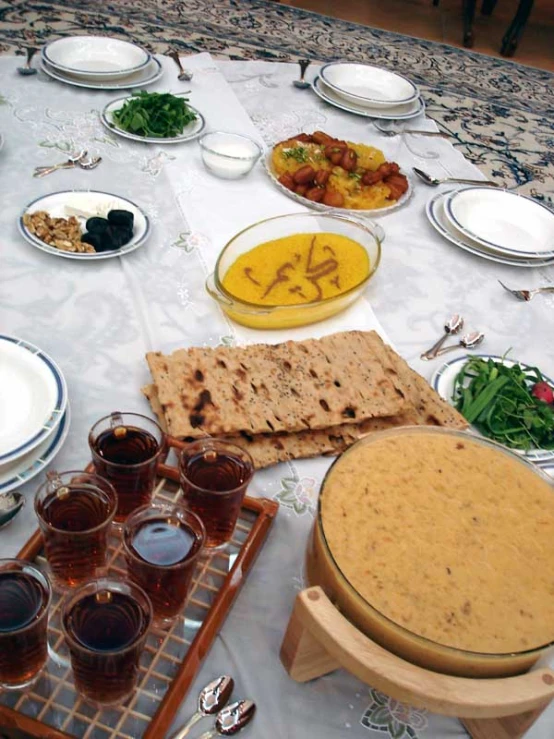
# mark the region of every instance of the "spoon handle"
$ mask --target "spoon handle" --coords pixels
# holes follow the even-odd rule
[[[476,185],[482,185],[489,186],[497,187],[501,186],[497,183],[489,180],[477,180],[458,178],[445,178],[442,182],[453,182],[465,184]]]
[[[446,139],[450,138],[450,135],[444,132],[431,131],[412,129],[405,129],[400,133],[432,137],[446,138]]]
[[[197,711],[191,717],[185,725],[178,730],[172,735],[171,739],[184,739],[188,734],[191,728],[199,721],[203,718],[203,714]]]
[[[451,346],[446,347],[436,352],[434,356],[431,358],[436,358],[445,354],[452,351],[457,350],[464,348],[464,345],[459,342]],[[466,349],[470,349],[472,347],[465,347]]]
[[[428,350],[422,353],[419,357],[423,360],[430,360],[434,358],[448,337],[450,332],[445,332],[441,338]]]

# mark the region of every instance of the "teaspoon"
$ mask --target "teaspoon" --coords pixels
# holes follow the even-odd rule
[[[311,62],[310,60],[299,60],[298,65],[299,63],[301,75],[300,73],[300,79],[292,81],[294,86],[299,89],[308,89],[312,85],[304,80],[304,76],[307,69]]]
[[[488,180],[479,180],[460,178],[449,177],[443,178],[436,178],[416,167],[412,167],[415,174],[426,184],[432,186],[437,186],[441,184],[453,182],[454,183],[499,187],[498,183]]]
[[[202,734],[198,739],[213,739],[218,736],[230,736],[236,734],[250,722],[254,716],[256,710],[256,706],[254,702],[249,700],[242,700],[231,704],[218,713],[215,724],[215,728]]]
[[[230,697],[234,687],[234,681],[230,676],[223,675],[206,685],[201,691],[198,697],[197,710],[185,725],[173,735],[172,739],[183,739],[194,725],[203,718],[208,716],[217,714],[225,705]]]
[[[80,168],[87,170],[91,170],[96,168],[102,161],[102,157],[98,156],[99,157],[90,158],[86,160],[79,160],[77,163]]]
[[[438,351],[444,343],[449,335],[457,334],[463,327],[464,321],[462,317],[458,314],[454,314],[444,325],[444,334],[430,349],[422,353],[419,357],[423,360],[430,360],[436,357]]]
[[[180,71],[178,75],[178,81],[188,81],[192,80],[193,76],[192,72],[184,69],[181,63],[179,55],[177,51],[172,51],[167,54],[169,55],[176,63]]]
[[[460,348],[464,348],[472,350],[481,344],[485,337],[485,333],[476,331],[463,336],[458,343],[458,344],[444,348],[435,353],[435,357],[437,357]]]
[[[0,528],[6,526],[13,521],[13,520],[25,505],[25,498],[21,493],[15,492],[7,492],[0,495]]]
[[[32,75],[37,74],[37,69],[31,67],[31,61],[35,54],[39,50],[35,47],[30,47],[26,49],[27,58],[25,66],[17,67],[18,73],[24,76],[28,76]]]

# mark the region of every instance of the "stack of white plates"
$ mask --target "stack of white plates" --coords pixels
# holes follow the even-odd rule
[[[441,193],[431,199],[426,208],[427,217],[435,229],[444,237],[457,246],[473,254],[492,261],[512,266],[535,267],[554,264],[554,212],[536,200],[510,191],[477,186]]]
[[[132,43],[107,37],[91,36],[64,37],[48,44],[42,50],[42,69],[51,77],[59,81],[75,86],[96,89],[125,89],[143,86],[152,83],[162,75],[161,64],[144,49]]]
[[[57,454],[66,438],[70,422],[70,413],[65,380],[58,366],[47,354],[31,344],[15,337],[0,335],[0,492],[6,492],[15,488],[37,475]]]
[[[313,83],[313,90],[321,99],[338,108],[365,117],[388,120],[402,120],[416,117],[424,111],[425,107],[417,87],[407,78],[379,67],[359,63],[333,62],[323,66]]]

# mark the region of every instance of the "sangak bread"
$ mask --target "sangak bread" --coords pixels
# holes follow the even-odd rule
[[[396,426],[415,425],[437,425],[455,428],[466,428],[467,422],[457,411],[442,400],[416,372],[388,346],[374,342],[376,354],[385,360],[389,375],[402,387],[407,400],[401,412],[395,415],[367,419],[358,423],[346,423],[324,429],[310,430],[289,433],[237,434],[224,435],[226,439],[248,449],[253,458],[256,468],[261,468],[291,459],[340,453],[360,438],[372,432]],[[142,389],[163,427],[167,428],[162,406],[158,398],[156,385],[149,385]]]
[[[374,332],[353,331],[334,334],[318,340],[240,347],[196,348],[175,351],[170,357],[155,352],[146,355],[170,434],[179,437],[199,437],[207,434],[219,436],[239,432],[254,434],[320,429],[355,421],[398,414],[406,406],[405,395],[398,381],[396,371],[379,336]]]

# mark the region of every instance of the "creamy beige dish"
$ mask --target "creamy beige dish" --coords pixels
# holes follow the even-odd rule
[[[495,653],[520,652],[554,642],[554,486],[535,475],[529,468],[503,453],[457,436],[415,433],[380,439],[356,447],[337,462],[328,476],[321,500],[321,521],[328,545],[342,573],[369,604],[400,626],[440,644],[476,652]]]

